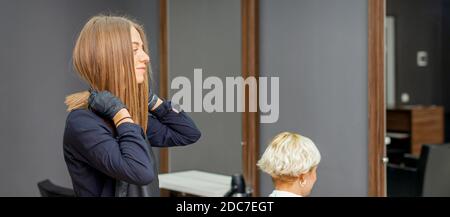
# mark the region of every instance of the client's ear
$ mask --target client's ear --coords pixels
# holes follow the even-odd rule
[[[307,183],[307,174],[302,174],[299,176],[298,177],[297,181],[301,187],[305,187]]]

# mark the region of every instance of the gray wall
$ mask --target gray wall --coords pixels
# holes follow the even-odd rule
[[[277,1],[261,0],[260,11],[261,34],[260,49],[260,76],[280,76],[280,113],[279,122],[272,124],[261,124],[261,154],[272,137],[282,131],[294,131],[311,138],[317,145],[322,155],[322,160],[318,170],[318,179],[312,196],[366,196],[368,191],[367,114],[367,27],[367,1],[355,0],[281,0]],[[268,195],[273,189],[269,175],[261,174],[261,195]]]
[[[3,31],[0,35],[0,72],[2,76],[0,80],[1,119],[2,125],[0,131],[1,142],[0,147],[0,196],[39,196],[36,182],[48,178],[60,185],[72,187],[62,153],[62,137],[66,115],[64,100],[65,96],[73,92],[82,90],[86,87],[72,70],[71,63],[71,53],[78,33],[88,18],[101,12],[116,12],[122,14],[128,14],[142,22],[151,35],[157,35],[156,29],[158,23],[155,19],[157,10],[156,0],[147,1],[143,0],[124,1],[118,0],[41,0],[37,1],[21,0],[1,0],[0,5],[0,27]],[[155,38],[151,38],[152,42],[152,50],[151,55],[154,59],[157,51]]]
[[[203,80],[210,76],[216,76],[222,79],[225,88],[225,76],[239,76],[241,71],[241,49],[240,45],[241,39],[241,31],[240,0],[217,0],[213,1],[207,0],[169,0],[169,82],[177,76],[185,76],[191,81],[192,95],[192,103],[191,110],[193,110],[194,68],[203,68]],[[195,169],[210,172],[228,175],[235,173],[242,173],[241,154],[241,113],[205,113],[190,112],[190,115],[195,121],[202,133],[201,139],[195,144],[184,147],[170,148],[169,167],[172,172]],[[179,90],[170,90],[171,96]],[[210,91],[204,90],[203,96]]]

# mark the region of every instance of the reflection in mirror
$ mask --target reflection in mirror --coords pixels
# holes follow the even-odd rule
[[[445,125],[450,106],[450,97],[448,89],[450,78],[447,72],[450,68],[450,39],[450,0],[387,0],[385,51],[386,58],[385,81],[386,105],[387,154],[389,161],[387,168],[387,196],[450,196],[450,146],[445,144],[448,140],[449,133],[445,131]]]

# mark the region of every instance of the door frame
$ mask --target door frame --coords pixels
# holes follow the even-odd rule
[[[160,65],[159,80],[160,78],[159,85],[159,95],[161,98],[168,99],[168,27],[167,0],[159,0],[159,45],[158,43]],[[168,148],[159,148],[159,173],[169,173],[169,165],[168,160],[169,157],[168,152]],[[162,194],[160,195],[167,196],[167,194]]]
[[[368,179],[368,196],[386,197],[386,163],[385,159],[386,154],[385,137],[385,95],[384,84],[385,80],[384,76],[385,64],[385,50],[384,46],[385,34],[385,0],[368,0],[368,164],[369,168]]]
[[[259,69],[258,65],[259,59],[259,0],[241,0],[241,29],[242,33],[241,40],[241,58],[242,70],[241,74],[244,79],[250,76],[254,76],[258,82],[259,78]],[[252,187],[253,196],[259,196],[259,172],[256,165],[259,154],[259,112],[250,112],[246,111],[242,113],[242,168],[243,174],[248,186]],[[160,14],[159,31],[159,42],[160,70],[159,95],[163,98],[168,99],[168,4],[168,0],[159,0],[159,10]],[[160,162],[159,173],[169,173],[169,155],[168,148],[161,148],[159,156]],[[245,104],[248,105],[249,101],[249,93],[245,90]],[[162,196],[167,196],[167,192],[162,191]]]
[[[242,76],[245,80],[248,77],[255,77],[258,85],[259,77],[259,0],[241,0],[241,11],[242,45],[241,61],[242,67]],[[243,174],[246,181],[253,190],[253,196],[260,196],[259,179],[259,171],[256,165],[259,157],[260,120],[259,111],[255,112],[250,112],[246,109],[242,114],[242,158]],[[245,108],[249,108],[249,92],[245,90]],[[258,87],[256,96],[258,100],[259,93],[259,89]]]

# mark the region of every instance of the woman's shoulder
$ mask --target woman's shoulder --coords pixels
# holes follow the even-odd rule
[[[67,117],[66,121],[71,123],[75,121],[84,120],[84,121],[89,120],[95,120],[97,119],[97,115],[91,111],[87,109],[77,109],[70,111]]]
[[[78,109],[70,112],[67,117],[66,121],[66,125],[64,131],[63,139],[64,153],[66,154],[75,150],[77,150],[77,152],[90,150],[90,149],[104,140],[106,136],[114,137],[114,133],[104,120],[91,111],[86,109]]]
[[[102,118],[101,118],[93,112],[87,109],[75,109],[70,112],[67,117],[66,122],[66,128],[69,128],[76,129],[80,127],[84,128],[93,127],[97,127],[106,125]]]
[[[64,133],[64,144],[70,144],[74,143],[76,144],[83,143],[85,139],[92,140],[96,139],[91,135],[105,135],[107,134],[113,136],[114,132],[108,124],[107,122],[93,112],[87,109],[77,109],[70,112],[67,117],[66,122]]]

